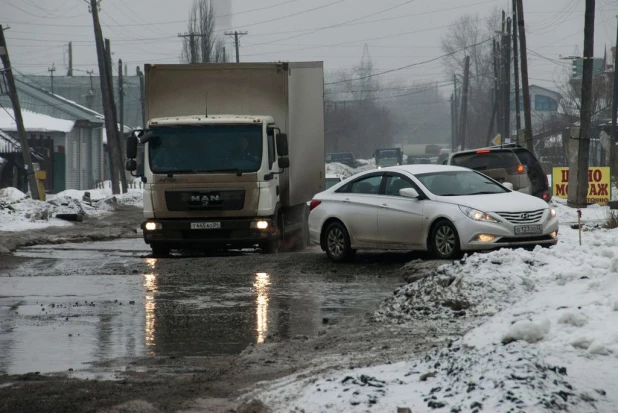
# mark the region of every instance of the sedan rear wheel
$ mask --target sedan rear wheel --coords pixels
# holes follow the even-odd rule
[[[460,247],[458,234],[456,229],[450,221],[445,220],[441,220],[434,225],[430,239],[430,249],[435,257],[441,259],[452,259],[458,257],[460,254]]]
[[[349,235],[344,225],[338,222],[334,222],[327,227],[325,236],[326,252],[330,259],[336,262],[343,262],[352,258],[356,251],[351,249]]]

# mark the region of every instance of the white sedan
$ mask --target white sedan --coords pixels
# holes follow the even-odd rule
[[[309,228],[311,241],[321,246],[333,261],[344,261],[352,258],[357,249],[401,250],[417,250],[430,251],[436,258],[449,259],[459,256],[462,251],[469,251],[518,246],[553,245],[557,243],[558,223],[556,211],[541,199],[514,191],[507,185],[502,185],[483,174],[463,167],[436,165],[403,165],[360,173],[316,195],[310,203]]]

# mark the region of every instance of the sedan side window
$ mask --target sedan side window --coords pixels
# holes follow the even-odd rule
[[[374,175],[369,177],[368,177],[357,180],[346,185],[336,192],[343,193],[368,194],[379,194],[382,180],[382,175]]]
[[[399,190],[407,188],[412,188],[418,191],[420,190],[409,180],[402,176],[396,175],[394,176],[388,176],[387,178],[385,190],[385,195],[390,196],[400,196]]]

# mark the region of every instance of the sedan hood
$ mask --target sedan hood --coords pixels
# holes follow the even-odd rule
[[[535,197],[515,191],[506,193],[463,196],[439,196],[435,198],[440,202],[442,202],[464,206],[480,210],[486,212],[525,212],[539,210],[548,208],[547,202]]]

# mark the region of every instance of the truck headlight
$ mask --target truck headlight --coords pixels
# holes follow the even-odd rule
[[[253,229],[265,230],[269,228],[269,222],[264,220],[259,220],[261,221],[255,221],[251,222],[250,227]]]
[[[477,221],[498,223],[499,221],[487,213],[479,210],[467,207],[459,206],[460,210],[467,216],[471,219]]]
[[[161,223],[151,222],[146,222],[144,225],[144,229],[148,231],[162,230],[162,225]]]

